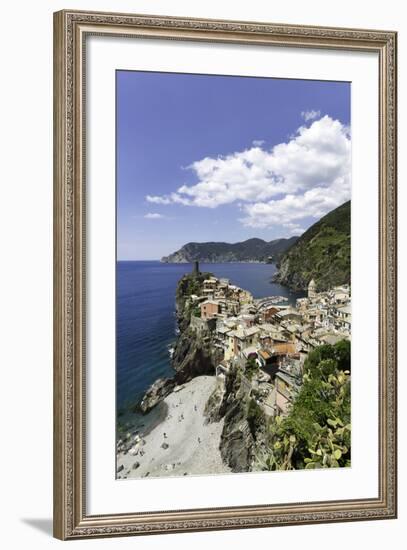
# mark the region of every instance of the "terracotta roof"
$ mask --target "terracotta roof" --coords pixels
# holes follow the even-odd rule
[[[273,349],[274,353],[285,354],[292,354],[296,353],[296,347],[294,343],[286,342],[288,343],[278,343],[274,344]]]
[[[258,351],[258,354],[265,360],[269,359],[271,356],[271,354],[267,351],[262,349]]]

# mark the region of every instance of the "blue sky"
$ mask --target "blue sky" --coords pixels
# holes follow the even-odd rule
[[[176,250],[189,241],[221,241],[236,242],[255,236],[266,240],[300,234],[324,214],[350,198],[350,83],[333,82],[123,71],[117,71],[117,259],[158,259]]]

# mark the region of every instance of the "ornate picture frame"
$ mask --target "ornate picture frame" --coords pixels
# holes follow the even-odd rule
[[[54,536],[62,539],[262,527],[395,518],[397,513],[397,468],[396,417],[397,410],[396,285],[396,225],[397,115],[396,110],[397,88],[396,80],[397,36],[395,32],[387,31],[318,27],[126,14],[87,12],[64,10],[54,14]],[[378,55],[379,134],[378,139],[379,161],[379,194],[377,206],[379,232],[378,293],[379,308],[378,331],[379,380],[378,491],[377,498],[283,504],[257,505],[147,512],[88,515],[87,510],[86,479],[86,383],[86,238],[86,138],[85,113],[86,38],[94,35],[219,43],[370,52]]]

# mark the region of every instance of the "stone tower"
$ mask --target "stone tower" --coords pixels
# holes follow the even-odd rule
[[[193,269],[192,273],[195,275],[198,275],[200,273],[199,268],[199,261],[195,260],[193,263]]]
[[[316,294],[316,284],[314,280],[315,279],[312,279],[309,284],[308,287],[308,298],[313,299],[311,298],[315,298]]]

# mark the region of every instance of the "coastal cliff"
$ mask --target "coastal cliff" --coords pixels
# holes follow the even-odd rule
[[[213,331],[217,322],[213,320],[204,321],[194,315],[196,312],[194,303],[191,297],[202,293],[203,281],[211,275],[210,273],[185,274],[180,280],[177,286],[175,308],[178,328],[180,332],[175,345],[172,360],[172,366],[176,373],[175,378],[178,383],[184,383],[197,376],[215,374],[216,366],[223,356],[213,345]]]
[[[193,379],[207,375],[214,376],[216,367],[223,358],[223,354],[214,344],[214,320],[204,321],[195,315],[196,312],[192,296],[201,294],[203,282],[211,273],[184,274],[177,285],[175,307],[177,323],[180,332],[174,347],[172,366],[175,372],[174,377],[158,380],[151,386],[142,399],[140,407],[143,413],[147,413],[171,394]],[[219,442],[220,455],[224,464],[233,472],[244,472],[251,471],[255,462],[256,450],[262,442],[261,427],[265,424],[261,420],[254,401],[249,395],[241,368],[235,367],[229,372],[223,385],[217,384],[207,400],[203,413],[206,425],[214,424],[222,426]]]
[[[213,333],[214,323],[202,321],[193,315],[194,307],[191,296],[200,294],[204,280],[212,274],[208,273],[185,274],[178,283],[176,292],[175,309],[179,333],[174,348],[171,365],[175,373],[173,377],[158,379],[146,392],[140,404],[141,412],[146,413],[162,400],[178,386],[184,384],[196,377],[204,375],[214,375],[216,366],[223,357],[217,348],[213,346]]]
[[[263,413],[253,398],[247,390],[247,384],[241,368],[235,367],[230,370],[226,376],[223,388],[218,385],[208,399],[204,412],[207,423],[223,421],[223,428],[219,446],[223,462],[234,472],[246,472],[251,471],[255,468],[258,451],[264,444],[264,428],[266,421]]]
[[[338,285],[350,283],[350,243],[351,203],[348,201],[325,216],[307,230],[281,257],[277,263],[278,271],[272,280],[296,290],[306,290],[310,280],[314,279],[317,287],[320,291],[328,289]]]

